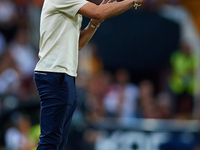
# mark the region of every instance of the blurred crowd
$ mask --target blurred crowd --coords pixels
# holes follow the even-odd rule
[[[185,26],[184,21],[188,21],[187,19],[186,12],[181,9],[175,10],[179,17],[178,19],[167,11],[174,11],[173,9],[163,5],[163,9],[159,14],[183,24],[182,31],[182,38],[179,49],[174,51],[171,55],[170,63],[170,67],[166,73],[164,83],[162,90],[157,91],[155,83],[149,79],[144,79],[136,84],[132,83],[132,74],[124,68],[120,68],[114,71],[104,70],[102,61],[97,52],[98,49],[94,43],[89,43],[80,53],[78,75],[76,81],[79,104],[74,115],[73,124],[95,123],[101,120],[100,118],[108,117],[115,118],[122,124],[129,124],[131,118],[144,118],[167,119],[193,119],[194,98],[196,78],[195,77],[197,68],[199,67],[198,62],[196,62],[194,50],[197,46],[189,40],[197,35],[191,37],[191,32],[189,34],[185,30],[193,28]],[[35,101],[39,103],[39,100],[33,78],[33,71],[38,59],[37,55],[38,51],[39,31],[39,18],[43,0],[0,0],[0,95],[13,95],[16,99],[11,98],[3,99],[0,106],[0,115],[9,110],[10,106],[17,107],[14,103],[29,102]],[[25,150],[34,148],[37,142],[39,133],[39,128],[38,124],[31,127],[31,117],[20,113],[12,119],[10,119],[11,125],[6,126],[5,139],[4,139],[7,149],[14,150]],[[148,2],[153,7],[156,2],[152,0]],[[95,133],[87,132],[85,134],[90,134],[91,137],[95,137]],[[170,1],[174,6],[178,3],[175,1]],[[92,143],[92,138],[86,140]]]
[[[21,100],[26,101],[30,99],[31,95],[35,94],[35,89],[32,74],[33,76],[33,70],[38,59],[37,57],[38,47],[33,41],[36,34],[39,38],[39,34],[37,34],[39,31],[32,28],[34,22],[39,22],[39,16],[35,17],[33,16],[38,10],[40,12],[42,4],[41,1],[35,1],[17,0],[13,1],[9,0],[0,0],[0,88],[0,94],[13,94],[17,96]],[[39,29],[39,24],[37,26]],[[34,10],[34,14],[32,12]]]

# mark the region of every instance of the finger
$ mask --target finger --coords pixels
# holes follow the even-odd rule
[[[111,3],[115,1],[116,0],[109,0],[108,3]]]
[[[103,0],[100,5],[108,3],[107,2],[107,0]]]

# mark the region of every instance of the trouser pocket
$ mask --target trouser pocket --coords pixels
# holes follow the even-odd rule
[[[63,73],[56,73],[54,74],[57,80],[58,84],[58,85],[62,85],[63,81],[64,83],[65,78],[65,74]]]

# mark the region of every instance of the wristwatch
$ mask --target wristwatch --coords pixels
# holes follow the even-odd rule
[[[90,26],[95,29],[98,29],[100,25],[96,25],[98,26],[94,25],[90,20]]]

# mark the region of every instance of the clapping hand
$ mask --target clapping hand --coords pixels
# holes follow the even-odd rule
[[[117,3],[117,1],[116,0],[112,0],[106,1],[108,0],[103,0],[100,5],[103,5],[109,3]],[[100,21],[95,19],[91,19],[92,24],[96,25],[97,27],[101,22]]]

